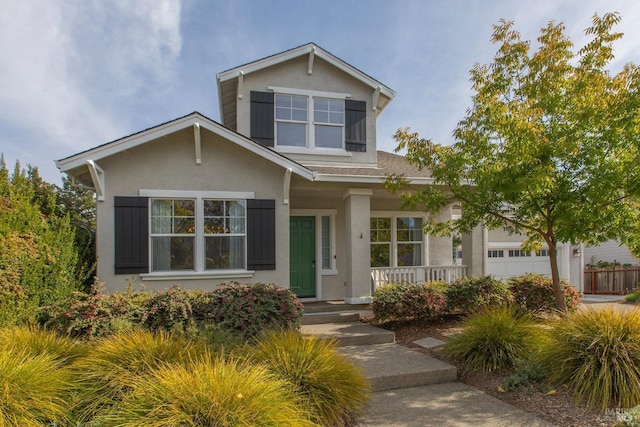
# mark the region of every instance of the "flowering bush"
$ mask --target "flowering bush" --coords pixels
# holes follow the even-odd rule
[[[243,284],[232,282],[220,286],[209,294],[210,302],[207,311],[200,306],[198,310],[199,315],[205,315],[216,324],[222,328],[241,334],[244,338],[251,338],[268,329],[299,329],[303,308],[294,293],[287,289],[277,287],[272,284]]]
[[[528,311],[535,312],[548,312],[555,309],[555,300],[551,278],[542,275],[532,274],[527,274],[509,279],[508,284],[514,297],[515,303]],[[563,288],[565,302],[567,309],[571,311],[576,309],[580,301],[579,295],[576,289],[569,284],[563,281],[561,284]]]
[[[95,283],[89,293],[76,292],[70,297],[57,304],[41,308],[40,321],[50,328],[74,337],[91,339],[108,335],[119,330],[139,326],[149,330],[186,331],[197,325],[203,330],[212,328],[249,338],[266,329],[299,329],[303,306],[289,289],[279,288],[272,284],[240,284],[236,282],[222,285],[214,291],[196,291],[184,290],[176,286],[166,290],[147,292],[128,291],[104,295],[101,284]]]
[[[122,329],[127,329],[140,322],[142,316],[144,300],[147,298],[146,294],[132,291],[104,294],[102,284],[96,281],[88,293],[80,292],[73,292],[71,296],[53,305],[42,307],[39,313],[39,321],[49,328],[72,337],[87,339],[97,338],[109,335]]]
[[[507,304],[513,301],[513,297],[507,285],[501,281],[497,280],[490,276],[481,276],[479,277],[465,277],[455,281],[445,288],[444,292],[447,302],[447,311],[455,313],[468,313],[476,311],[483,308],[487,308]]]
[[[171,289],[153,292],[144,302],[141,322],[146,328],[153,331],[162,330],[170,331],[175,330],[184,330],[193,320],[192,299],[191,292],[174,285]]]
[[[419,319],[427,319],[436,317],[445,312],[446,301],[439,289],[442,289],[442,284],[436,282],[417,285],[407,284],[391,284],[380,287],[374,293],[371,305],[375,319],[379,322],[394,321],[405,321]]]

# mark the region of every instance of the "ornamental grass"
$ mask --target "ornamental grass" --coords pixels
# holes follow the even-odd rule
[[[289,382],[311,412],[312,420],[319,425],[330,426],[350,425],[358,414],[363,411],[368,401],[371,389],[368,381],[360,369],[336,351],[336,342],[310,337],[306,337],[295,331],[269,331],[260,336],[251,351],[251,358],[262,363],[272,372],[280,378]]]
[[[585,309],[563,316],[554,322],[548,332],[548,341],[542,350],[541,357],[542,365],[552,382],[566,385],[573,393],[577,402],[584,401],[590,406],[603,409],[612,406],[623,408],[630,408],[640,404],[640,309],[624,310],[609,307],[601,309]]]
[[[0,353],[0,427],[39,427],[47,425],[62,425],[66,424],[68,413],[68,403],[71,399],[73,389],[71,372],[50,354],[33,355],[28,351],[19,351],[3,349]]]
[[[446,344],[444,350],[447,355],[461,362],[467,369],[486,373],[513,368],[516,361],[527,358],[534,350],[541,334],[531,316],[511,306],[502,306],[491,308],[484,308],[462,321],[462,332],[454,336]]]
[[[98,340],[91,344],[86,357],[78,360],[72,367],[80,374],[79,385],[80,391],[76,411],[81,421],[87,421],[117,402],[135,387],[139,380],[154,369],[167,364],[182,364],[208,356],[208,351],[205,345],[190,340],[181,335],[160,332],[156,333],[140,330],[131,330]]]
[[[217,359],[185,365],[166,365],[153,370],[147,375],[139,377],[133,384],[133,391],[125,396],[109,413],[102,414],[95,421],[102,426],[140,427],[199,426],[217,427],[282,426],[315,426],[309,419],[309,415],[286,381],[277,378],[264,367],[234,360]]]
[[[0,329],[0,350],[7,350],[17,352],[24,352],[34,356],[44,354],[48,354],[55,360],[63,364],[69,364],[82,357],[86,354],[87,346],[71,338],[57,334],[56,332],[33,326],[15,326]]]

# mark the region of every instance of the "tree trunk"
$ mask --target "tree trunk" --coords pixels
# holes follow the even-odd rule
[[[556,308],[561,311],[567,311],[564,295],[564,291],[561,284],[559,273],[557,251],[557,245],[555,241],[547,241],[549,247],[550,261],[551,273],[552,279],[553,289],[555,300]]]

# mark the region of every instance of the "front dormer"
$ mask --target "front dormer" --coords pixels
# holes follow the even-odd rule
[[[394,91],[314,44],[310,43],[287,51],[219,73],[217,77],[222,123],[228,127],[305,165],[366,166],[376,166],[376,117],[387,105],[395,95]]]

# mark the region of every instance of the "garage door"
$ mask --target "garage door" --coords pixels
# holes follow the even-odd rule
[[[526,252],[519,249],[492,249],[488,251],[487,266],[487,273],[499,279],[503,279],[528,273],[532,273],[550,275],[550,271],[548,251],[544,249],[537,252]]]

